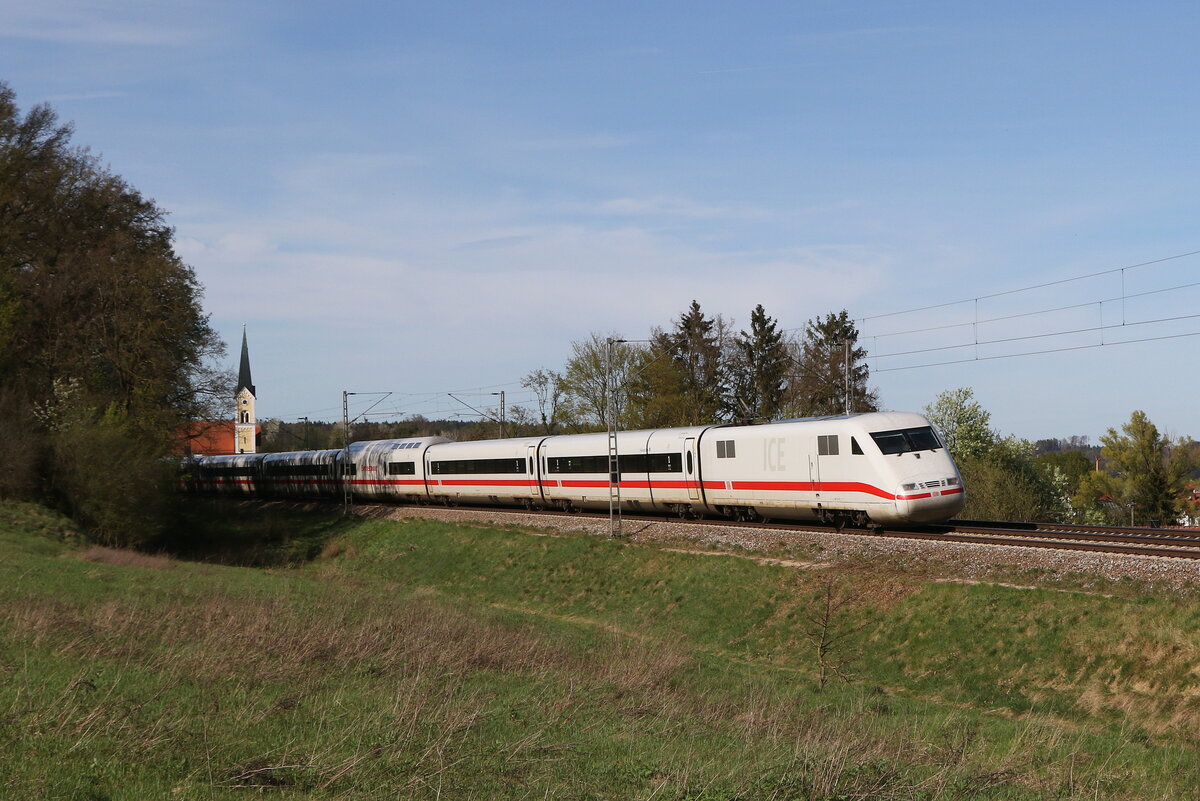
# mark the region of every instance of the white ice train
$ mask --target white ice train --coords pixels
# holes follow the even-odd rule
[[[783,421],[759,425],[714,425],[617,433],[620,504],[625,511],[665,512],[688,516],[715,515],[747,520],[762,519],[812,521],[858,526],[919,524],[947,520],[963,509],[966,495],[954,461],[925,417],[913,413],[878,412],[865,414]],[[348,489],[364,500],[573,509],[607,509],[610,503],[609,444],[606,432],[460,442],[434,437],[357,442],[345,449],[258,455],[199,457],[189,464],[190,483],[197,491],[278,497],[334,497]]]

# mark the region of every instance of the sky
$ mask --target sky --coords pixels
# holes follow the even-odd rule
[[[500,390],[509,406],[531,400],[520,379],[538,368],[562,370],[575,343],[596,334],[638,339],[676,319],[692,301],[746,329],[756,303],[788,330],[845,308],[857,322],[883,407],[918,412],[944,391],[970,386],[999,433],[1031,439],[1102,435],[1142,409],[1167,435],[1200,437],[1195,349],[1200,342],[1200,90],[1199,5],[1188,2],[707,2],[425,2],[0,0],[0,75],[23,109],[48,102],[101,161],[168,212],[177,251],[205,287],[204,305],[235,369],[244,325],[248,336],[260,418],[340,420],[343,391],[353,392],[351,410],[393,419],[494,413]]]

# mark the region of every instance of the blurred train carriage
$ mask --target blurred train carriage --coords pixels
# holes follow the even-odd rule
[[[266,454],[261,460],[262,478],[266,493],[276,497],[327,497],[335,495],[339,486],[337,471],[342,459],[342,451],[335,449]]]
[[[195,476],[193,484],[199,492],[223,495],[256,496],[263,493],[261,463],[265,455],[261,454],[237,454],[239,455],[195,457],[186,468]]]

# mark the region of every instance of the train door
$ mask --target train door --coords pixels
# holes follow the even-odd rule
[[[819,494],[821,487],[820,447],[815,448],[810,446],[808,450],[809,473],[811,489]]]
[[[700,491],[696,453],[696,438],[690,437],[685,439],[684,460],[684,477],[690,500],[700,500]]]
[[[538,447],[530,444],[527,448],[527,468],[531,491],[536,487],[537,500],[544,502],[544,495],[539,475]]]

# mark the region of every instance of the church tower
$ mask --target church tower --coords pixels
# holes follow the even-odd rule
[[[256,453],[256,433],[257,427],[255,406],[256,400],[255,389],[251,376],[246,332],[244,326],[238,382],[236,394],[235,431],[235,447],[237,453]]]

